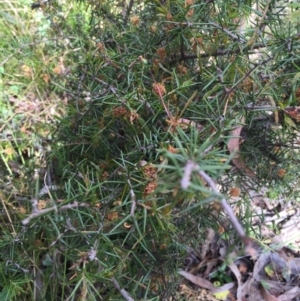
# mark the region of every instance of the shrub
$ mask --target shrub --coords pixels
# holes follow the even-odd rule
[[[164,299],[175,294],[178,279],[176,273],[190,247],[196,247],[204,236],[207,228],[220,229],[224,218],[211,204],[220,200],[220,194],[211,191],[207,182],[196,173],[185,175],[187,163],[192,162],[208,175],[221,183],[224,192],[232,174],[230,162],[236,154],[227,147],[234,130],[243,126],[250,140],[260,136],[258,145],[245,141],[240,153],[247,168],[256,173],[255,179],[259,182],[261,170],[270,170],[270,159],[281,160],[282,169],[291,157],[286,151],[294,137],[295,122],[282,112],[286,106],[297,105],[298,83],[297,24],[282,14],[290,14],[274,1],[265,1],[253,9],[251,1],[148,1],[135,3],[131,1],[123,7],[123,1],[87,1],[66,3],[50,2],[41,7],[50,24],[46,37],[53,39],[53,48],[60,52],[51,77],[51,88],[68,99],[66,115],[58,119],[54,148],[50,156],[53,170],[47,193],[48,198],[42,205],[45,211],[38,211],[41,201],[32,200],[33,214],[22,221],[25,227],[15,242],[17,248],[26,250],[21,266],[28,267],[34,256],[35,296],[40,301],[43,295],[50,300],[78,300],[119,299],[118,284],[135,299]],[[12,265],[9,277],[18,277],[21,270]],[[270,129],[275,121],[282,124],[282,131]],[[283,110],[280,114],[269,114],[279,107]],[[246,173],[239,163],[234,163],[241,173]],[[277,167],[269,178],[276,180]]]

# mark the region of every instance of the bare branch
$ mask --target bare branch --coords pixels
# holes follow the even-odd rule
[[[112,281],[115,287],[121,294],[125,300],[130,301],[134,301],[134,300],[129,294],[126,290],[122,289],[121,288],[119,284],[115,278],[113,276],[110,280]]]
[[[190,183],[190,178],[191,174],[195,169],[201,177],[205,180],[214,193],[218,194],[221,196],[214,182],[211,177],[208,176],[205,172],[200,169],[200,166],[192,161],[188,161],[184,169],[184,174],[181,181],[181,185],[182,189],[186,189],[189,187]],[[243,228],[234,213],[232,209],[226,201],[224,197],[221,197],[221,204],[223,208],[228,215],[230,219],[233,226],[237,232],[240,237],[243,238],[245,237],[245,232]]]
[[[225,198],[221,198],[221,204],[224,210],[225,210],[229,217],[233,226],[237,232],[240,237],[243,238],[245,237],[245,232],[242,226],[235,215],[232,209],[226,201]],[[200,170],[199,172],[198,170],[199,175],[203,178],[215,193],[219,194],[219,192],[214,182],[205,172]]]
[[[268,62],[272,60],[273,58],[271,55],[269,58],[258,63],[253,66],[249,71],[245,73],[243,77],[236,82],[230,89],[226,89],[226,94],[228,95],[234,91],[238,86],[241,82],[243,82],[246,78],[250,76],[253,71],[259,67],[263,66],[264,65]]]
[[[64,205],[60,207],[55,206],[48,208],[40,210],[37,207],[38,201],[35,199],[32,200],[33,213],[23,220],[22,223],[24,226],[27,225],[34,219],[47,214],[53,211],[58,211],[72,209],[82,207],[88,207],[89,205],[85,203],[79,203],[75,201],[73,204],[70,204]]]
[[[185,166],[184,169],[184,174],[181,180],[181,185],[182,189],[187,189],[189,187],[190,183],[190,177],[193,171],[194,170],[199,168],[199,166],[193,162],[189,160]]]
[[[130,216],[132,216],[133,218],[135,210],[137,204],[136,197],[136,196],[132,188],[131,182],[129,178],[128,177],[127,181],[130,188],[130,192],[132,203],[131,207]]]
[[[126,25],[128,21],[128,16],[129,16],[133,6],[134,2],[134,0],[130,0],[129,4],[128,5],[127,7],[126,0],[124,1],[123,14],[123,25]]]
[[[213,22],[208,23],[210,24],[224,32],[226,34],[234,40],[236,40],[243,43],[246,43],[246,40],[243,38],[233,33],[227,29],[218,24],[217,24]]]
[[[253,54],[258,53],[252,50],[256,50],[261,49],[268,47],[266,46],[271,46],[272,41],[268,43],[259,43],[250,48],[250,46],[245,47],[241,49],[242,48],[234,49],[236,50],[226,49],[227,50],[222,49],[218,49],[214,52],[212,53],[208,53],[190,54],[181,53],[180,57],[177,58],[171,61],[170,60],[170,64],[173,64],[178,62],[200,58],[205,58],[221,56],[229,55],[234,54],[244,54],[248,55]]]

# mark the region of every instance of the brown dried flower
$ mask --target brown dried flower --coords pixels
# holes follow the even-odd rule
[[[283,178],[285,175],[286,174],[286,170],[284,169],[279,169],[277,172],[278,177]]]
[[[166,57],[167,55],[165,47],[161,47],[157,49],[156,53],[160,60],[163,61]]]
[[[228,101],[232,101],[233,97],[234,99],[235,93],[233,90],[232,93],[231,91],[228,95],[227,93],[227,99]]]
[[[193,38],[190,40],[192,44],[192,46],[191,44],[192,50],[193,52],[197,52],[197,47],[199,47],[203,45],[203,41],[202,37],[196,37],[198,38]]]
[[[159,83],[154,83],[153,86],[153,93],[159,96],[162,96],[166,94],[166,89],[164,85],[165,84]]]
[[[168,147],[168,151],[172,153],[178,153],[180,150],[177,148],[172,147],[174,146],[169,145]]]
[[[167,32],[173,29],[174,27],[174,25],[170,23],[169,24],[165,24],[167,25],[163,27],[163,29],[166,33]]]
[[[168,21],[174,20],[173,19],[173,17],[171,13],[167,13],[166,18]]]
[[[186,7],[190,6],[194,4],[194,0],[186,0],[185,3],[185,7]]]
[[[157,26],[153,25],[151,26],[150,27],[150,32],[155,33],[157,32]]]
[[[189,9],[187,13],[187,17],[192,17],[194,13],[194,9]]]
[[[230,189],[229,194],[231,197],[238,197],[240,194],[241,190],[239,188],[235,187],[234,187]]]
[[[154,180],[153,182],[149,182],[145,188],[144,190],[144,194],[145,196],[150,194],[154,192],[157,187],[157,184]]]
[[[295,96],[298,103],[300,103],[300,88],[298,88],[295,93]]]
[[[140,20],[138,16],[132,16],[130,20],[132,25],[134,26],[138,26],[140,24]]]
[[[179,73],[179,74],[186,75],[188,71],[188,68],[182,64],[180,64],[177,68],[177,69]]]
[[[157,168],[151,164],[149,164],[145,166],[144,165],[143,170],[145,177],[150,178],[156,178],[157,170]]]
[[[159,248],[161,249],[159,250],[166,250],[167,248],[167,244],[163,243],[164,244],[161,244]]]
[[[139,118],[139,114],[134,110],[132,110],[131,112],[130,110],[129,117],[129,121],[132,125],[133,123],[133,122]]]
[[[105,180],[109,178],[109,173],[106,171],[104,171],[101,177],[101,180]]]
[[[107,219],[107,220],[111,221],[115,220],[119,218],[119,216],[118,212],[114,211],[107,213],[106,217]]]
[[[242,90],[244,92],[248,92],[252,90],[253,86],[253,82],[250,78],[246,78],[239,86]]]
[[[105,50],[105,45],[103,43],[99,42],[98,44],[97,42],[97,47],[100,52],[104,52]]]
[[[113,110],[113,116],[119,118],[117,117],[127,116],[128,112],[127,108],[120,106],[118,107],[114,107]]]

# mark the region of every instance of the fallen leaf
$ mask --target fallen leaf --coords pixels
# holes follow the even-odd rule
[[[271,294],[265,289],[263,285],[261,285],[260,290],[261,294],[264,299],[262,300],[269,301],[279,301],[279,299],[278,299]]]
[[[237,127],[231,132],[231,137],[228,142],[227,147],[230,154],[233,155],[234,153],[234,156],[232,160],[233,164],[241,171],[245,172],[246,176],[256,179],[257,177],[255,173],[249,168],[240,156],[239,150],[240,146],[240,136],[243,126],[241,125]],[[242,118],[241,122],[243,122],[245,118]]]
[[[241,279],[242,277],[240,272],[238,268],[235,263],[232,263],[229,265],[228,266],[233,273],[237,280],[238,285],[240,288],[241,284]]]
[[[261,254],[260,255],[254,267],[253,272],[253,278],[258,281],[262,279],[260,273],[264,268],[270,261],[270,252],[266,252]]]
[[[203,278],[195,276],[194,275],[184,271],[179,271],[177,272],[188,280],[197,285],[203,288],[211,290],[215,289],[214,285],[209,281]]]
[[[219,292],[214,292],[213,295],[214,295],[216,299],[221,300],[226,300],[228,296],[230,293],[229,289],[233,287],[234,285],[234,283],[231,283],[227,284],[223,286],[221,286],[225,289]],[[219,286],[218,288],[220,288]]]
[[[279,296],[278,295],[278,300],[283,301],[289,301],[294,299],[295,298],[300,296],[300,287],[296,286],[295,287],[287,291],[283,294]]]
[[[271,278],[273,278],[275,276],[275,272],[273,268],[272,264],[267,264],[269,265],[265,266],[264,270],[267,275]]]

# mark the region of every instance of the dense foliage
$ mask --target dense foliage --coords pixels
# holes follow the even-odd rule
[[[240,147],[243,161],[256,175],[254,181],[258,183],[279,183],[285,193],[289,182],[293,180],[297,155],[294,150],[296,123],[284,113],[284,108],[298,105],[300,94],[298,79],[299,47],[297,15],[293,14],[294,6],[271,0],[257,2],[224,0],[206,1],[158,1],[89,1],[67,3],[56,1],[33,3],[34,13],[42,13],[44,25],[34,36],[48,49],[44,54],[52,68],[52,74],[44,82],[49,83],[48,89],[67,101],[66,113],[57,120],[47,174],[44,183],[47,193],[37,193],[28,205],[30,211],[17,231],[17,240],[8,234],[1,239],[2,267],[10,281],[2,280],[0,300],[18,300],[21,293],[24,300],[75,300],[120,300],[122,294],[116,289],[118,284],[136,300],[166,300],[175,299],[178,282],[177,268],[182,267],[190,247],[197,247],[208,228],[223,229],[234,240],[235,235],[222,212],[215,207],[221,196],[212,192],[205,181],[196,173],[191,175],[191,183],[187,187],[182,184],[186,163],[192,161],[219,183],[223,194],[247,181],[245,169],[231,162],[235,155],[227,146],[234,130],[241,125],[246,138]],[[247,232],[251,233],[251,221],[242,209],[239,216]]]

